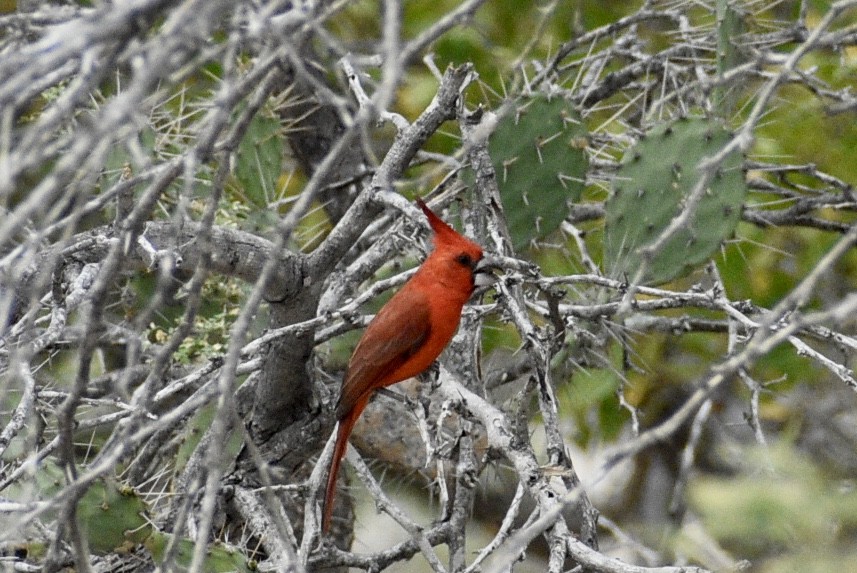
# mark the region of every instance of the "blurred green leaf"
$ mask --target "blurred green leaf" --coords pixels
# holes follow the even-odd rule
[[[740,475],[728,477],[708,477],[696,479],[689,486],[689,501],[702,518],[709,532],[728,547],[746,556],[763,555],[772,550],[799,554],[806,550],[824,552],[836,549],[839,544],[847,544],[857,532],[857,491],[852,483],[849,487],[836,489],[818,466],[791,446],[782,443],[770,448],[751,448],[741,456],[743,467]]]

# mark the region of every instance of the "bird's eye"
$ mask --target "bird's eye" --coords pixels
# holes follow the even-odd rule
[[[472,267],[473,263],[472,259],[470,255],[465,253],[461,253],[456,257],[456,261],[461,264],[468,267]]]

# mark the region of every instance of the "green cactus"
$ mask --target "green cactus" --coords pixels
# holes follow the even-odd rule
[[[251,573],[254,569],[251,562],[236,548],[221,542],[216,542],[208,546],[201,570],[206,573],[224,573],[228,572]],[[170,570],[181,572],[189,571],[193,556],[194,548],[194,543],[191,539],[182,538],[177,541]],[[163,565],[168,545],[173,539],[172,535],[160,532],[155,532],[146,540],[145,545],[157,564]]]
[[[744,31],[744,23],[747,17],[736,5],[739,3],[734,0],[717,0],[716,8],[717,28],[717,51],[716,56],[718,77],[722,78],[723,74],[742,63],[745,58],[739,46],[739,37]],[[720,85],[713,91],[714,111],[722,118],[728,118],[733,112],[738,98],[737,85]]]
[[[236,152],[235,177],[241,185],[245,196],[257,206],[266,208],[275,197],[279,178],[282,168],[283,144],[280,135],[280,124],[278,119],[257,114],[252,119]]]
[[[80,526],[87,538],[90,549],[94,554],[103,555],[118,550],[127,549],[143,542],[152,532],[150,521],[146,516],[147,505],[132,488],[121,484],[112,478],[100,478],[92,483],[77,503],[77,516]],[[42,500],[54,499],[66,484],[61,468],[54,463],[45,461],[35,473],[34,489],[16,491],[11,488],[9,495],[23,499],[35,497]]]
[[[502,118],[490,138],[489,150],[496,173],[509,229],[514,247],[519,250],[525,248],[535,240],[544,237],[558,228],[567,214],[567,201],[579,201],[584,185],[588,164],[587,152],[588,134],[578,113],[561,97],[536,96],[518,105],[516,109]]]
[[[104,479],[94,483],[78,504],[78,515],[88,536],[90,548],[95,554],[104,554],[120,549],[132,547],[143,541],[151,534],[152,528],[145,516],[147,505],[131,487],[118,485],[115,481]]]
[[[632,279],[642,263],[641,249],[653,243],[680,212],[700,175],[697,167],[703,159],[714,155],[730,141],[731,135],[720,123],[700,118],[691,118],[656,126],[627,151],[614,179],[612,193],[605,206],[604,267],[611,277]],[[678,230],[650,260],[642,283],[661,283],[674,279],[707,260],[734,231],[739,219],[746,190],[741,153],[736,151],[729,154],[720,166],[686,225]]]

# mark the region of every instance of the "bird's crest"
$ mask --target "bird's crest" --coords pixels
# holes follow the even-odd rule
[[[443,243],[451,243],[463,241],[471,242],[467,238],[458,233],[456,230],[446,223],[431,210],[421,198],[417,198],[416,202],[426,216],[433,231],[436,237],[436,241]]]

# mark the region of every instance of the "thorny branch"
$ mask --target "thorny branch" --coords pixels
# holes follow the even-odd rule
[[[750,193],[736,241],[776,242],[768,234],[795,227],[828,238],[808,269],[767,300],[739,299],[717,270],[666,286],[639,285],[648,261],[624,281],[600,273],[598,239],[606,189],[622,151],[658,120],[711,107],[711,93],[747,85],[745,107],[729,118],[737,132],[729,145],[703,163],[685,208],[644,252],[652,255],[687,224],[721,162],[733,148],[752,153],[759,128],[776,109],[786,88],[799,88],[824,110],[845,116],[857,108],[851,89],[830,86],[817,69],[802,65],[810,55],[855,48],[854,0],[838,0],[809,25],[804,2],[796,18],[761,32],[750,27],[738,39],[742,62],[724,73],[713,59],[716,31],[685,2],[646,2],[641,9],[562,41],[538,62],[522,57],[539,49],[538,36],[525,43],[501,103],[476,64],[462,62],[434,75],[438,84],[417,113],[398,105],[418,61],[434,62],[429,50],[454,31],[490,33],[481,15],[494,7],[484,0],[466,0],[411,34],[407,2],[379,1],[376,38],[355,40],[337,32],[350,17],[348,2],[254,2],[135,0],[88,7],[47,7],[0,16],[0,391],[4,406],[0,428],[1,554],[21,570],[110,570],[108,558],[92,549],[89,494],[114,479],[128,485],[147,507],[141,555],[108,551],[128,568],[179,565],[201,572],[220,543],[231,544],[263,570],[298,571],[351,566],[375,572],[418,556],[434,571],[504,571],[544,550],[543,569],[654,573],[708,570],[625,533],[598,538],[598,518],[615,499],[599,497],[599,486],[620,483],[629,464],[654,465],[657,448],[668,450],[675,467],[661,504],[672,528],[694,521],[687,499],[712,433],[732,430],[723,412],[746,411],[746,441],[769,447],[779,436],[763,410],[775,387],[763,363],[777,351],[805,359],[852,403],[857,394],[855,317],[857,298],[841,281],[855,254],[857,202],[849,176],[808,162],[752,157],[744,159]],[[330,430],[338,368],[327,361],[339,336],[367,324],[366,305],[407,280],[398,255],[425,237],[425,224],[402,190],[429,196],[440,210],[462,202],[465,228],[480,239],[504,274],[490,293],[471,303],[463,323],[485,332],[514,332],[519,352],[484,354],[479,336],[465,337],[463,352],[481,364],[481,381],[460,380],[441,365],[439,383],[404,401],[383,399],[383,408],[420,410],[398,418],[399,428],[429,437],[427,467],[407,467],[440,487],[442,520],[429,525],[405,510],[354,448],[348,460],[379,510],[393,517],[406,539],[369,552],[346,551],[355,528],[319,541],[312,492],[325,468],[313,465]],[[565,220],[559,257],[586,271],[553,273],[540,255],[514,252],[490,153],[472,99],[479,88],[489,109],[505,110],[526,93],[542,90],[575,103],[591,130],[589,193]],[[723,344],[701,371],[666,384],[678,394],[663,408],[640,397],[637,370],[660,370],[636,349],[648,337],[680,341],[690,333]],[[590,370],[616,374],[616,398],[587,409],[588,439],[563,404]],[[488,543],[475,549],[466,524],[483,516],[492,471],[509,473],[513,481]],[[599,420],[608,403],[633,420],[596,455],[576,445],[608,440]],[[249,156],[254,177],[274,164],[276,175],[260,197],[245,183]],[[611,557],[607,552],[626,541],[646,554],[646,567]],[[319,202],[328,216],[315,242],[302,243],[301,231],[318,213]],[[433,143],[453,119],[463,139],[452,150]],[[294,157],[267,157],[266,144],[290,140]],[[220,340],[209,342],[204,317],[221,316]],[[540,32],[563,7],[555,1],[541,8]],[[15,549],[32,538],[46,550],[14,558]],[[380,145],[378,121],[392,124],[392,141]],[[853,439],[837,463],[855,466]],[[666,28],[667,48],[648,40]],[[273,117],[278,129],[258,135]],[[54,468],[62,479],[42,485]],[[207,353],[187,350],[200,339]],[[449,546],[448,564],[436,547]]]

